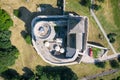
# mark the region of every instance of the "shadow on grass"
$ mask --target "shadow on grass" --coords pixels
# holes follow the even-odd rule
[[[9,69],[5,71],[0,74],[0,76],[4,78],[6,80],[12,80],[16,78],[17,79],[21,79],[19,78],[20,74],[15,70],[13,69]]]
[[[96,64],[94,65],[100,68],[105,68],[106,66],[106,62],[104,62],[106,61],[102,62],[98,60],[97,61],[96,60],[94,64]]]
[[[34,72],[30,69],[26,67],[25,67],[22,69],[24,72],[22,76],[23,79],[26,80],[30,79],[34,74]]]
[[[105,47],[101,44],[96,42],[90,41],[87,42],[90,44],[92,44],[98,46]]]
[[[52,77],[53,77],[54,80],[58,79],[59,77],[59,80],[77,80],[78,78],[76,74],[69,68],[64,66],[54,66],[56,67],[47,66],[43,67],[39,65],[37,66],[36,67],[37,71],[36,69],[37,73],[35,74],[39,74],[40,72],[45,73],[42,75],[46,75],[49,77],[47,78]]]
[[[20,19],[25,23],[25,27],[26,31],[30,36],[31,34],[31,23],[33,19],[34,18],[40,15],[62,15],[62,11],[61,13],[62,10],[58,8],[54,8],[52,5],[48,4],[38,4],[40,5],[36,5],[36,9],[37,7],[39,11],[33,12],[29,11],[26,7],[21,7],[18,9],[16,9],[13,11],[15,16],[16,16]],[[23,36],[24,38],[24,34],[20,34]]]

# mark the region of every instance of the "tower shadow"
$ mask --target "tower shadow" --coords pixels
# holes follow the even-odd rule
[[[19,14],[19,16],[17,16],[18,18],[22,20],[25,24],[25,28],[28,34],[32,33],[31,32],[31,23],[33,19],[34,18],[40,15],[47,15],[45,16],[52,15],[62,15],[62,10],[58,8],[54,8],[52,5],[48,4],[38,4],[40,5],[36,5],[37,9],[37,11],[35,12],[31,12],[25,7],[19,7],[21,8],[17,9]],[[22,35],[22,34],[21,33],[21,35]]]

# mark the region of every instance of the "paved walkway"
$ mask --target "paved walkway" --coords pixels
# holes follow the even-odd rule
[[[103,61],[112,59],[118,56],[119,54],[120,56],[120,53],[117,53],[111,43],[110,44],[108,37],[107,39],[107,35],[104,30],[101,24],[95,14],[93,9],[91,7],[90,9],[91,15],[92,15],[96,22],[98,26],[102,32],[106,39],[114,54],[109,56],[105,55],[103,57],[96,59],[94,59],[86,54],[84,54],[84,59],[83,57],[82,62],[89,63],[93,63],[97,60],[98,61]],[[94,4],[94,0],[91,0],[91,4]]]
[[[119,71],[119,69],[114,69],[100,73],[90,76],[87,76],[80,79],[78,80],[91,80],[98,77],[104,76],[110,74],[112,74]]]
[[[101,24],[95,14],[93,9],[91,7],[90,9],[91,15],[92,15],[96,22],[98,26],[102,32],[108,43],[115,55],[116,54],[117,54],[114,48],[111,43],[110,44],[108,37],[107,39],[107,35],[104,30]],[[94,0],[91,0],[91,4],[95,3],[94,2]]]

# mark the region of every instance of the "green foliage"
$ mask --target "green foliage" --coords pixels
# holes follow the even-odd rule
[[[80,4],[89,8],[90,8],[91,4],[91,0],[80,0]]]
[[[17,58],[18,54],[18,50],[16,49],[17,48],[12,45],[10,40],[11,32],[8,30],[10,26],[14,25],[13,24],[12,20],[11,20],[9,15],[3,10],[0,9],[0,73],[7,69],[8,67],[9,66],[10,66],[15,63],[15,59]]]
[[[20,10],[15,9],[13,12],[14,15],[18,17],[22,16],[21,15],[19,11]]]
[[[109,62],[112,68],[119,68],[120,65],[119,64],[117,60],[110,60]]]
[[[98,55],[101,50],[102,49],[96,48],[92,48],[93,53],[93,57],[96,58],[98,58]]]
[[[12,46],[6,49],[3,48],[3,50],[1,47],[0,52],[0,73],[7,69],[9,65],[10,66],[13,65],[15,63],[15,59],[18,57],[14,55],[18,54],[18,50],[13,46]]]
[[[9,37],[10,39],[11,32],[9,31],[0,31],[0,46],[1,44],[0,48],[7,48],[11,47],[11,43]]]
[[[0,9],[0,30],[8,30],[10,26],[11,27],[13,24],[13,22],[8,14],[2,9]]]
[[[31,44],[31,38],[29,34],[26,34],[25,39],[28,44]]]
[[[109,38],[110,43],[114,43],[115,42],[115,38],[116,34],[114,33],[110,33],[106,36]]]
[[[76,75],[77,74],[74,74],[71,70],[71,69],[64,67],[52,67],[48,66],[44,67],[40,66],[37,66],[36,69],[36,77],[37,75],[39,79],[42,80],[46,79],[47,80],[77,80],[78,79]]]
[[[34,72],[30,70],[30,69],[26,67],[22,69],[24,72],[24,74],[22,75],[18,74],[15,70],[11,69],[5,70],[7,71],[2,72],[1,76],[4,78],[6,79],[4,80],[77,80],[78,78],[74,72],[71,72],[73,71],[69,68],[65,67],[60,66],[62,67],[56,67],[46,66],[42,66],[38,65],[37,67],[36,65],[36,71]]]
[[[5,71],[1,74],[2,78],[3,76],[5,80],[20,80],[20,75],[17,73],[18,72],[13,69],[9,69]]]

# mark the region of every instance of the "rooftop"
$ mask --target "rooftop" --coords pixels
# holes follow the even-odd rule
[[[31,27],[32,25],[32,41],[33,45],[35,48],[37,52],[43,59],[45,61],[51,64],[58,65],[62,65],[73,64],[80,63],[82,56],[79,61],[78,59],[79,55],[83,55],[86,49],[87,35],[88,21],[87,17],[79,16],[64,15],[62,16],[38,16],[33,19],[32,22]],[[42,35],[42,39],[41,37]]]

